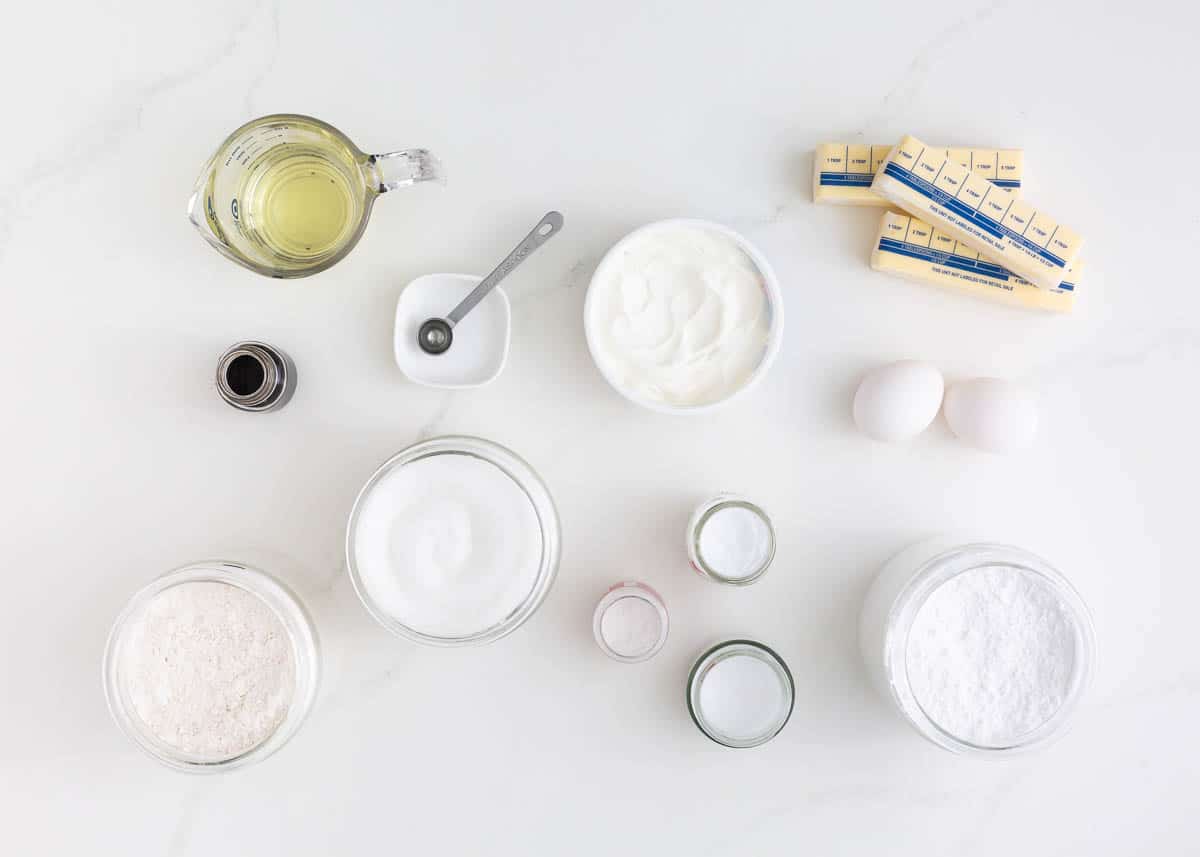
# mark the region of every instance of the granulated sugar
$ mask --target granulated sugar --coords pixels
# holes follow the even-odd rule
[[[237,586],[214,581],[194,581],[173,586],[156,595],[132,621],[120,655],[119,668],[131,705],[150,735],[181,752],[207,759],[228,759],[253,749],[273,734],[287,714],[295,688],[295,664],[289,636],[277,615],[259,597]]]
[[[1071,614],[1048,583],[1033,574],[1002,566],[977,568],[958,575],[936,589],[917,613],[907,641],[906,658],[908,678],[917,702],[937,725],[960,740],[986,747],[1007,747],[1046,723],[1060,708],[1068,696],[1075,676],[1077,631]]]

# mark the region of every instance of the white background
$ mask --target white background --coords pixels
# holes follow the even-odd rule
[[[143,3],[27,3],[6,13],[0,62],[6,124],[0,139],[0,260],[4,461],[0,529],[5,581],[0,617],[0,850],[10,854],[880,854],[947,855],[1195,853],[1200,782],[1200,655],[1194,618],[1200,590],[1195,551],[1200,303],[1196,272],[1199,13],[1184,3],[1115,4],[558,2],[454,3]],[[1044,554],[1073,580],[1093,608],[1102,660],[1072,733],[1043,754],[997,765],[957,758],[923,742],[871,694],[855,653],[855,616],[872,573],[900,546],[951,527],[983,528]],[[133,591],[164,570],[206,556],[259,562],[298,588],[317,619],[325,653],[325,688],[308,722],[285,750],[258,766],[217,778],[178,775],[141,756],[108,719],[98,671],[108,625]],[[342,529],[356,491],[379,462],[416,439],[447,432],[475,433],[511,446],[539,469],[559,505],[565,538],[560,577],[539,613],[515,635],[482,650],[429,651],[388,636],[356,602],[343,568]],[[1086,235],[1087,276],[1072,317],[1037,316],[890,279],[866,266],[880,211],[811,204],[811,148],[825,140],[889,143],[908,132],[936,142],[1025,148],[1029,198]],[[583,340],[581,310],[590,272],[607,247],[638,224],[675,215],[715,219],[745,233],[774,263],[786,293],[787,334],[766,383],[730,409],[692,420],[653,415],[620,399],[595,372]],[[345,262],[311,280],[271,281],[236,267],[206,247],[182,215],[197,169],[227,133],[253,115],[299,111],[331,121],[368,151],[427,146],[443,159],[451,180],[382,198],[363,242]],[[443,394],[407,384],[391,361],[391,313],[402,285],[433,270],[485,273],[548,208],[564,211],[566,230],[510,279],[515,335],[508,369],[487,389]],[[853,386],[868,367],[909,356],[935,361],[951,379],[986,373],[1026,380],[1041,397],[1043,429],[1033,450],[1007,459],[970,452],[940,423],[909,446],[878,445],[855,433],[848,414]],[[682,701],[686,671],[704,645],[735,633],[761,638],[787,658],[798,684],[795,716],[777,740],[753,752],[721,749],[693,729]],[[764,580],[742,592],[705,583],[686,568],[682,531],[693,504],[724,488],[743,492],[771,509],[781,530],[778,560]],[[607,661],[590,639],[589,613],[606,586],[631,576],[663,592],[674,623],[665,651],[640,667]],[[294,356],[301,382],[293,403],[275,415],[240,414],[218,400],[210,380],[218,354],[241,338],[264,338]]]

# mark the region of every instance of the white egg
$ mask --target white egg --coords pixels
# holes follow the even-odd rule
[[[861,431],[873,438],[883,441],[895,441],[909,439],[926,429],[936,417],[943,398],[944,382],[940,371],[930,364],[914,360],[904,360],[881,367],[867,374],[860,383],[854,397],[853,412],[854,421]]]
[[[972,446],[992,453],[1005,453],[1028,447],[1037,432],[1038,416],[1036,404],[1027,391],[1018,384],[998,378],[976,378],[953,384],[946,390],[944,408],[946,420],[954,434]]]

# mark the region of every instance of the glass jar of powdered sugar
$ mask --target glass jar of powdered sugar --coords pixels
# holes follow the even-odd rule
[[[878,690],[923,737],[950,751],[985,758],[1001,758],[1039,748],[1062,735],[1091,679],[1095,656],[1094,628],[1085,603],[1064,576],[1041,558],[1014,546],[940,537],[911,546],[885,564],[867,593],[860,619],[860,644],[867,669]]]
[[[216,773],[260,761],[278,750],[296,733],[313,705],[319,680],[318,642],[313,624],[296,596],[270,574],[242,564],[223,561],[206,561],[176,569],[150,582],[132,597],[113,625],[104,656],[103,675],[107,705],[118,726],[141,749],[170,768],[191,773]]]

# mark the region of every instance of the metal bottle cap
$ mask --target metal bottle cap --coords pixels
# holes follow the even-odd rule
[[[216,374],[217,391],[226,402],[240,410],[254,412],[266,412],[281,408],[290,400],[296,385],[296,370],[293,362],[284,352],[264,343],[251,341],[235,344],[219,358]]]

